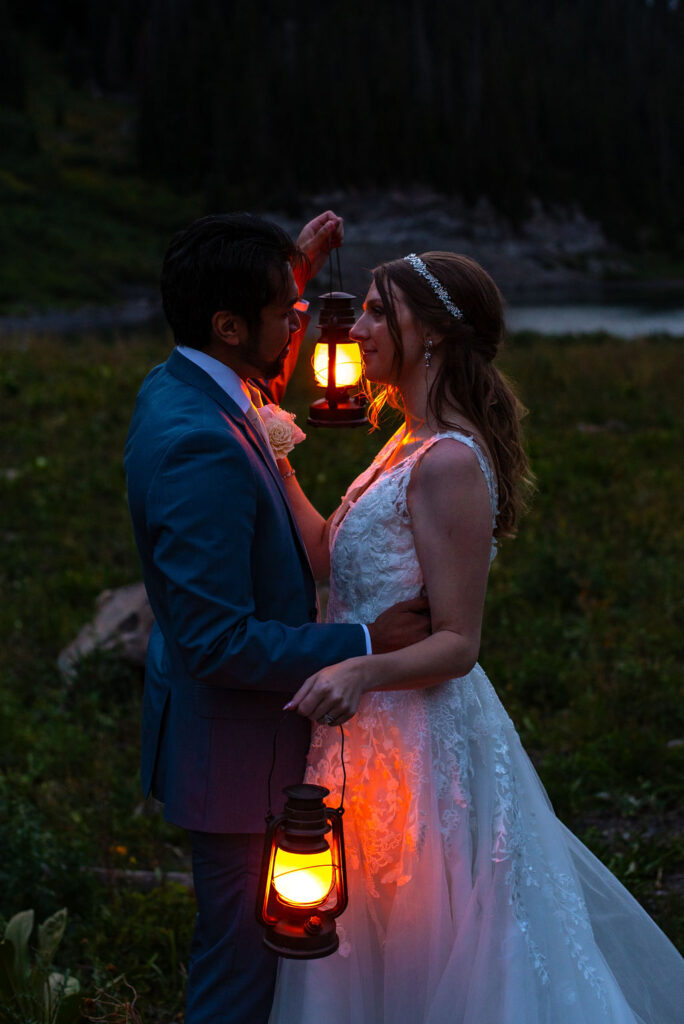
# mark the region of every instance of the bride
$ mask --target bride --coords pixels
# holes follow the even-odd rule
[[[316,721],[305,780],[327,786],[339,802],[342,776],[339,730],[328,726],[345,724],[346,805],[345,826],[350,902],[338,924],[340,950],[324,960],[281,962],[271,1024],[629,1024],[676,1024],[682,1020],[684,969],[676,949],[608,870],[560,823],[506,713],[477,660],[488,571],[500,538],[513,535],[529,473],[519,431],[521,405],[492,363],[504,333],[501,297],[491,278],[473,260],[455,254],[432,252],[386,263],[375,270],[362,315],[351,333],[363,350],[366,378],[382,387],[372,406],[372,420],[385,400],[404,410],[405,422],[351,487],[331,519],[325,522],[305,498],[286,460],[279,463],[316,575],[332,575],[328,617],[334,621],[371,621],[387,606],[427,590],[434,632],[427,639],[397,652],[350,659],[309,677],[287,706]]]

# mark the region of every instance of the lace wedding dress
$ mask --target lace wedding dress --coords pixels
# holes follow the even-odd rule
[[[538,1024],[681,1024],[684,1019],[684,963],[670,942],[608,870],[558,821],[510,720],[483,670],[477,664],[467,676],[427,689],[370,693],[363,697],[357,715],[345,725],[346,790],[344,823],[349,883],[349,907],[337,922],[340,950],[326,959],[304,962],[282,960],[270,1024]],[[328,617],[332,621],[370,621],[391,604],[417,595],[423,583],[405,497],[412,468],[429,446],[447,435],[472,448],[488,484],[494,523],[497,499],[495,480],[486,456],[470,436],[452,432],[438,435],[388,471],[382,468],[396,442],[393,438],[348,491],[334,519],[331,534],[331,588]],[[339,729],[318,726],[313,733],[306,780],[329,787],[331,805],[339,803],[342,781]]]

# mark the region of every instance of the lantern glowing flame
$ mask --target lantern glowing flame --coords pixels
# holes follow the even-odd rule
[[[347,387],[352,386],[358,382],[361,376],[363,365],[360,349],[357,343],[353,342],[336,344],[334,367],[335,382],[337,387]],[[329,353],[329,345],[319,342],[315,346],[313,358],[313,365],[316,384],[322,387],[328,387]]]
[[[329,847],[324,851],[312,854],[292,852],[278,847],[273,870],[273,885],[281,901],[292,906],[309,907],[318,906],[326,900],[334,884],[334,872],[331,852]]]

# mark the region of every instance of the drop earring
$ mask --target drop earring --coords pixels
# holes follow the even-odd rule
[[[431,338],[426,338],[424,342],[424,362],[426,371],[430,367],[431,363],[432,351],[433,343]]]

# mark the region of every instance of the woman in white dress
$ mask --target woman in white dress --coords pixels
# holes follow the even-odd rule
[[[342,778],[339,725],[344,723],[347,783],[344,818],[350,905],[338,923],[340,950],[324,960],[282,961],[270,1024],[642,1024],[681,1024],[684,1019],[684,963],[674,947],[620,883],[557,819],[510,720],[477,660],[488,571],[499,537],[513,535],[529,472],[519,433],[521,407],[492,362],[505,333],[501,297],[487,272],[465,256],[433,252],[385,263],[375,270],[362,315],[351,333],[363,349],[366,379],[383,387],[377,404],[388,399],[404,411],[405,423],[349,489],[336,513],[326,523],[308,502],[284,460],[281,469],[315,572],[332,576],[328,616],[333,621],[370,621],[394,602],[428,592],[433,632],[427,639],[396,652],[351,659],[308,678],[288,706],[315,721],[306,780],[325,785],[339,802]]]

